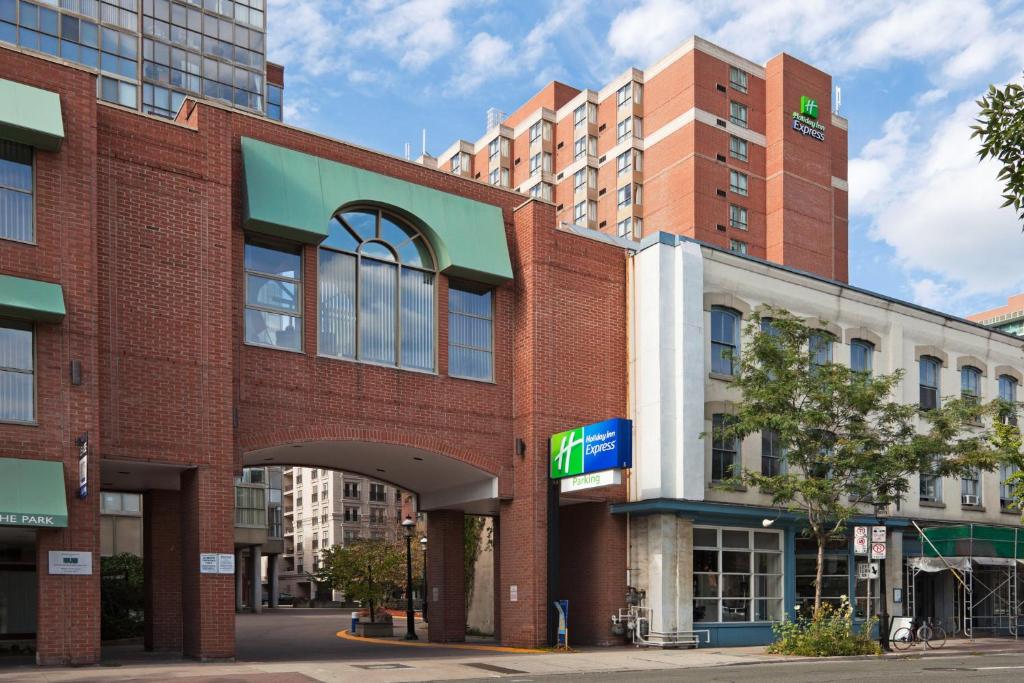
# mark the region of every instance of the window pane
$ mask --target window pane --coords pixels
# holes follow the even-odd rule
[[[401,364],[405,367],[427,370],[434,370],[434,274],[402,267],[401,274]]]
[[[750,545],[748,531],[723,530],[722,535],[722,543],[723,547],[736,548],[748,548]]]
[[[359,281],[359,323],[360,357],[366,360],[390,363],[395,363],[395,333],[397,300],[396,265],[365,259],[360,262]]]
[[[299,313],[298,283],[271,279],[255,275],[247,275],[247,304],[286,310]]]
[[[749,552],[740,552],[722,551],[722,571],[728,573],[750,573],[751,569],[751,557]]]
[[[13,421],[32,421],[34,417],[34,378],[32,374],[0,370],[0,420]]]
[[[722,601],[722,622],[745,622],[750,620],[750,600],[742,599],[736,599],[730,600],[726,599]]]
[[[693,615],[694,622],[719,622],[718,610],[719,600],[706,600],[694,600]]]
[[[754,558],[754,572],[758,574],[781,574],[782,570],[781,557],[780,553],[755,553]]]
[[[348,212],[343,215],[345,222],[364,240],[372,239],[376,237],[376,224],[377,216],[376,212],[360,212]]]
[[[718,572],[718,550],[694,550],[693,569],[696,572]],[[697,544],[696,538],[698,530],[694,530],[695,540],[695,544]],[[705,540],[704,542],[714,544],[714,539],[709,541]],[[714,534],[713,529],[710,533]]]
[[[301,346],[301,318],[257,310],[249,308],[245,312],[246,323],[245,328],[246,342],[274,346],[295,350],[299,350]]]
[[[321,250],[319,270],[320,328],[320,353],[328,355],[355,358],[356,352],[356,257],[348,254],[342,254],[327,250]]]
[[[776,533],[764,532],[754,532],[754,540],[755,548],[765,550],[771,549],[775,550],[779,549],[780,536]]]
[[[245,268],[249,270],[296,279],[300,277],[301,260],[299,254],[260,246],[253,244],[245,244]]]
[[[19,370],[31,372],[33,367],[32,330],[26,327],[2,326],[0,330],[0,369]]]
[[[695,587],[694,592],[694,597],[700,598],[715,597],[719,597],[719,589],[718,574],[704,574],[694,573],[694,580]]]
[[[0,238],[29,242],[33,241],[34,237],[32,214],[33,214],[32,196],[33,195],[0,187]]]
[[[357,251],[359,245],[358,241],[351,231],[347,228],[336,217],[331,219],[328,226],[328,236],[321,246],[353,252]]]

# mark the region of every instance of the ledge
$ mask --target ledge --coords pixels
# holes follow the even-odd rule
[[[965,505],[961,504],[961,510],[964,511],[981,512],[985,512],[986,508],[982,505]]]
[[[935,508],[943,509],[946,508],[946,504],[942,502],[934,501],[919,501],[918,503],[920,507]]]
[[[709,378],[715,380],[727,382],[733,382],[736,380],[735,375],[713,372],[709,372]]]

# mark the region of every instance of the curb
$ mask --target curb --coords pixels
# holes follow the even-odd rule
[[[519,648],[502,646],[480,645],[461,643],[438,643],[380,638],[356,636],[346,629],[339,631],[335,634],[338,638],[355,642],[405,646],[410,647],[422,647],[507,653],[514,654],[542,654],[549,653],[549,651],[529,648]]]

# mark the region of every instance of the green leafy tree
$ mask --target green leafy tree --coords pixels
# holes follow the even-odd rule
[[[814,606],[815,615],[820,611],[825,548],[829,540],[842,537],[847,521],[870,506],[889,506],[909,492],[911,475],[922,471],[943,476],[961,476],[972,470],[992,470],[1000,460],[1002,450],[989,429],[980,426],[982,418],[994,411],[993,406],[962,398],[944,400],[939,408],[922,412],[916,404],[903,404],[893,399],[904,375],[902,369],[890,374],[869,375],[837,363],[823,362],[811,347],[819,342],[822,333],[812,329],[786,311],[768,308],[758,312],[772,321],[763,331],[759,315],[747,324],[734,385],[740,396],[731,415],[714,438],[741,439],[753,433],[773,432],[785,455],[785,467],[778,474],[755,471],[733,472],[728,484],[748,484],[771,496],[774,505],[806,516],[806,534],[818,543]]]
[[[382,605],[398,590],[404,590],[406,552],[403,544],[379,539],[360,539],[347,542],[345,546],[336,545],[321,550],[320,569],[311,575],[317,583],[343,592],[348,599],[356,600],[369,605],[371,622],[375,620],[376,607]]]
[[[1016,83],[1011,83],[1000,89],[991,84],[988,91],[977,103],[980,109],[976,125],[972,126],[972,138],[978,138],[982,141],[978,154],[980,159],[995,158],[1002,166],[997,178],[1004,183],[1002,207],[1013,206],[1021,220],[1024,221],[1024,87]]]

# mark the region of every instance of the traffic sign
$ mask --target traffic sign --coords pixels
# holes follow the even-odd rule
[[[872,543],[886,543],[886,526],[873,526],[871,536]]]
[[[886,559],[886,543],[871,543],[871,559]]]
[[[856,526],[854,529],[854,552],[858,555],[867,555],[869,550],[868,537],[868,528],[865,526]]]

